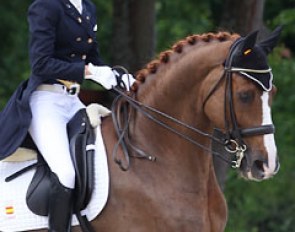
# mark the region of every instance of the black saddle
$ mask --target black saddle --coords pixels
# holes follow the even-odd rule
[[[74,202],[73,209],[82,227],[83,231],[92,231],[87,227],[89,227],[86,216],[81,216],[80,211],[86,208],[91,198],[94,187],[94,170],[95,140],[95,133],[90,123],[85,109],[82,109],[77,112],[67,125],[68,134],[70,143],[70,148],[71,156],[76,173],[76,178],[74,194]],[[48,214],[49,191],[51,187],[51,173],[50,169],[39,152],[37,163],[30,166],[7,178],[6,181],[10,181],[31,168],[36,167],[36,171],[28,188],[26,199],[27,205],[32,212],[41,216],[47,216]]]

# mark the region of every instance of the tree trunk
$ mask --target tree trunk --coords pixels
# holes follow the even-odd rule
[[[142,68],[153,57],[155,48],[155,0],[113,0],[114,11],[113,14],[113,26],[112,49],[112,63],[115,65],[121,65],[127,68],[132,73]]]
[[[265,0],[239,0],[241,1],[233,0],[225,0],[221,22],[220,26],[225,29],[238,33],[244,36],[248,33],[255,30],[259,30],[263,29],[263,16],[264,6]]]

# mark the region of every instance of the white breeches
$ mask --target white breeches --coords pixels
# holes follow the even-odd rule
[[[69,141],[67,133],[66,126],[69,121],[75,114],[78,110],[85,107],[76,95],[72,96],[65,93],[60,93],[45,91],[37,91],[32,94],[30,101],[30,105],[32,112],[32,119],[29,131],[32,138],[51,170],[53,172],[58,176],[59,180],[65,187],[74,188],[75,184],[75,171],[70,156],[69,145]]]

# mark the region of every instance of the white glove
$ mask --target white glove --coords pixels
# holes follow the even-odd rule
[[[108,90],[117,85],[116,77],[115,76],[112,70],[109,66],[96,66],[91,63],[89,63],[88,66],[88,68],[91,73],[91,75],[87,75],[86,74],[85,79],[90,79],[100,84],[106,89]]]
[[[110,110],[105,107],[101,105],[96,103],[92,103],[86,107],[86,111],[92,128],[95,128],[101,124],[101,117],[104,117],[110,114],[111,112]]]
[[[133,76],[132,74],[123,74],[121,78],[122,82],[123,80],[124,85],[120,87],[125,88],[126,88],[127,91],[130,91],[130,88],[136,80]],[[119,76],[120,74],[115,70],[113,70],[113,71],[115,75],[115,76]]]

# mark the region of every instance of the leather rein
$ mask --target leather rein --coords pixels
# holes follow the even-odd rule
[[[146,159],[152,161],[156,160],[156,156],[147,153],[133,144],[131,141],[129,133],[129,126],[134,110],[139,112],[152,121],[200,148],[216,156],[229,164],[234,168],[239,168],[242,160],[247,149],[247,147],[243,140],[243,137],[258,135],[273,134],[275,129],[273,124],[264,125],[256,127],[241,129],[238,125],[234,109],[232,83],[232,73],[237,72],[246,71],[243,69],[231,66],[233,54],[238,45],[239,41],[238,39],[231,47],[229,55],[224,64],[224,71],[221,77],[211,90],[205,99],[203,106],[203,108],[210,97],[211,97],[225,79],[224,113],[225,127],[225,133],[222,132],[222,136],[218,137],[191,126],[167,114],[152,107],[146,105],[136,100],[134,94],[132,95],[127,94],[121,87],[115,87],[112,89],[118,93],[118,94],[113,103],[111,108],[114,127],[118,137],[118,140],[113,150],[113,159],[120,167],[124,171],[128,170],[130,165],[130,156],[129,149],[133,150],[134,157]],[[227,159],[221,152],[213,151],[211,149],[196,141],[184,133],[168,125],[160,119],[160,117],[170,121],[199,135],[208,138],[224,147],[227,152],[234,155],[232,159]],[[120,144],[123,152],[125,161],[124,161],[118,157],[118,151]],[[263,72],[270,72],[270,70],[252,70],[246,70],[247,71],[260,73]],[[227,116],[228,108],[229,106],[229,119]]]

